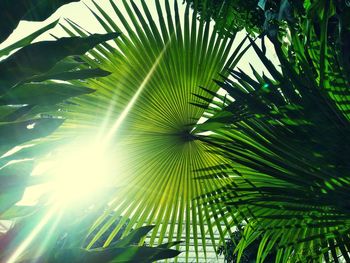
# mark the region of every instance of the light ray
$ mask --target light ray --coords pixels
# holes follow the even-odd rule
[[[54,234],[54,232],[58,227],[63,215],[63,211],[61,209],[58,214],[54,219],[55,220],[49,230],[45,233],[45,237],[41,240],[40,241],[40,245],[37,246],[40,246],[34,257],[33,257],[34,259],[45,253],[45,247],[48,242],[49,244],[51,237],[52,239],[52,234]]]
[[[125,108],[119,116],[111,128],[106,135],[103,141],[105,145],[106,144],[110,141],[122,123],[125,119],[135,103],[148,82],[159,64],[170,42],[170,40],[164,47],[163,49],[155,61],[148,73],[135,93]]]
[[[8,260],[7,263],[15,263],[17,260],[33,241],[40,232],[51,219],[59,207],[55,206],[54,205],[42,219],[29,235],[20,245]]]

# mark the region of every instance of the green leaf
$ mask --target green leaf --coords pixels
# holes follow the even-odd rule
[[[5,48],[0,50],[0,57],[8,55],[10,52],[18,48],[20,48],[28,45],[35,39],[43,33],[55,27],[57,24],[59,20],[57,20],[39,29],[22,39],[16,42]]]
[[[289,53],[285,53],[280,43],[274,43],[281,66],[281,70],[268,59],[254,41],[250,40],[252,46],[274,79],[269,78],[253,70],[256,81],[241,71],[230,70],[231,76],[216,83],[234,98],[224,102],[223,96],[215,96],[217,103],[213,103],[208,106],[209,119],[195,130],[208,133],[197,138],[215,147],[214,152],[227,158],[228,166],[221,169],[222,174],[217,180],[229,177],[233,178],[232,183],[207,194],[204,202],[217,202],[230,207],[235,212],[232,227],[244,223],[245,233],[234,251],[241,260],[251,244],[259,246],[256,262],[269,262],[268,258],[277,249],[276,262],[298,262],[306,259],[311,262],[330,261],[349,251],[339,240],[349,239],[349,207],[343,204],[343,199],[349,197],[348,164],[346,157],[350,147],[337,147],[337,142],[347,145],[350,138],[346,135],[349,131],[349,119],[346,109],[350,104],[342,84],[346,81],[336,60],[337,54],[326,46],[324,41],[325,34],[318,39],[313,38],[309,48],[300,47],[301,32],[293,31],[292,44],[298,59],[294,60]],[[209,178],[217,173],[217,165],[207,169]],[[342,104],[338,103],[340,97],[334,96],[338,92],[342,93]],[[333,80],[331,88],[322,78]],[[323,64],[328,63],[328,70],[319,62],[323,55]],[[202,101],[207,103],[208,99],[197,96]],[[219,213],[214,207],[213,214]]]
[[[43,41],[32,44],[21,49],[6,59],[0,62],[0,74],[2,77],[0,80],[0,94],[4,93],[19,82],[24,81],[35,75],[39,75],[48,71],[58,62],[67,56],[76,55],[82,55],[98,44],[105,41],[118,37],[120,33],[110,33],[106,34],[96,34],[83,38],[78,37],[66,38],[62,38],[55,41]]]
[[[11,206],[9,209],[0,214],[0,220],[12,220],[16,218],[19,218],[27,216],[35,212],[35,208],[34,210],[32,206]]]
[[[4,106],[0,106],[0,122],[7,122],[16,121],[20,118],[26,115],[31,112],[34,106],[35,105],[2,105]]]
[[[156,247],[161,248],[170,248],[174,246],[176,246],[184,242],[182,241],[174,241],[176,242],[171,242],[162,244]]]
[[[151,231],[155,226],[153,225],[149,225],[151,226],[144,226],[139,228],[132,231],[126,236],[120,240],[116,241],[116,242],[111,244],[112,247],[121,247],[133,245],[138,244],[141,240],[143,238],[147,235],[149,231]]]
[[[38,82],[50,79],[57,80],[65,80],[63,81],[72,80],[82,80],[92,78],[103,77],[107,76],[112,73],[98,68],[93,68],[95,69],[84,69],[61,72],[57,72],[51,71],[46,74],[31,78],[30,81]]]
[[[0,143],[1,147],[0,150],[0,154],[3,154],[9,150],[13,147],[21,144],[25,142],[45,136],[49,135],[61,125],[64,121],[64,119],[44,118],[38,118],[19,122],[5,123],[0,123]]]
[[[99,261],[109,263],[119,263],[134,262],[147,263],[159,260],[171,258],[175,257],[181,253],[179,251],[175,250],[160,248],[147,247],[127,246],[128,247],[116,248],[110,248],[89,250],[77,249],[67,249],[60,252],[55,258],[54,262],[79,262],[94,263]]]
[[[53,105],[63,101],[69,98],[77,96],[94,92],[94,90],[86,87],[67,84],[59,83],[30,83],[17,86],[9,91],[4,95],[0,97],[0,105],[6,105],[10,104],[15,105],[19,104],[42,105]]]
[[[11,208],[12,204],[13,205],[21,199],[24,191],[27,185],[28,179],[33,168],[33,161],[21,161],[17,163],[13,163],[5,166],[0,169],[0,178],[1,182],[0,187],[0,214],[1,214]],[[4,217],[2,214],[0,217]],[[10,214],[11,217],[11,211]]]

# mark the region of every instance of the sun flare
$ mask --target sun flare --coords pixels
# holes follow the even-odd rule
[[[96,144],[85,145],[87,146],[76,145],[65,148],[60,155],[62,155],[53,167],[54,185],[55,199],[60,202],[67,203],[83,201],[85,199],[89,199],[103,191],[111,183],[112,175],[112,162],[108,157],[104,148]]]

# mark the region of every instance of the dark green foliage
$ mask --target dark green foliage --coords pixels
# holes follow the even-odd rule
[[[118,225],[122,218],[120,215],[117,219],[113,220],[113,222],[109,227],[109,228],[91,247],[91,248],[95,248],[102,247],[111,233]],[[101,227],[109,221],[113,215],[112,213],[109,217],[104,218],[104,219],[99,226],[99,227],[95,228],[87,237],[84,243],[84,247],[87,247],[92,240],[95,235],[100,231]],[[116,242],[116,241],[120,240],[126,229],[130,221],[129,218],[123,225],[118,232],[113,238],[112,242]]]
[[[295,15],[300,16],[304,14],[303,5],[303,1],[299,0],[295,1],[281,0],[219,0],[198,1],[194,0],[186,0],[186,2],[192,3],[192,8],[199,8],[201,18],[206,20],[211,19],[215,21],[215,28],[222,33],[235,33],[244,29],[251,35],[260,34],[274,31],[274,34],[277,34],[279,21],[293,21]],[[204,5],[209,8],[205,10]]]
[[[257,262],[270,262],[268,258],[271,253],[276,253],[276,262],[338,262],[338,257],[342,257],[346,262],[350,261],[348,254],[350,245],[350,211],[348,202],[350,185],[349,176],[350,167],[346,157],[350,155],[350,110],[349,74],[347,69],[348,52],[343,49],[349,38],[350,28],[341,26],[350,12],[344,1],[305,1],[303,6],[293,6],[294,16],[292,20],[285,17],[284,22],[276,24],[277,34],[265,32],[273,44],[281,65],[275,65],[264,55],[264,46],[260,47],[250,38],[251,45],[272,77],[257,73],[253,67],[254,78],[238,69],[230,69],[231,78],[216,83],[235,100],[221,96],[208,111],[211,115],[208,121],[198,127],[198,131],[210,130],[215,133],[200,138],[217,148],[217,152],[228,159],[222,166],[220,177],[232,178],[233,182],[220,191],[206,196],[206,201],[211,202],[218,199],[233,210],[236,225],[242,222],[247,222],[236,250],[237,260],[243,259],[244,252],[254,244],[259,244],[256,256]],[[212,175],[213,167],[212,171],[208,168],[208,175]]]
[[[7,166],[0,169],[0,178],[1,182],[0,187],[0,214],[7,210],[22,198],[22,194],[28,182],[29,174],[33,166],[33,161],[22,161],[16,165],[12,164]]]
[[[16,49],[22,48],[0,62],[0,155],[4,154],[13,148],[34,140],[46,137],[54,131],[64,122],[64,118],[59,118],[43,113],[50,112],[57,116],[58,105],[73,97],[93,92],[94,90],[81,86],[78,81],[76,85],[57,83],[49,80],[81,80],[95,77],[106,76],[110,73],[96,68],[85,68],[77,70],[82,64],[67,56],[82,55],[90,49],[102,42],[116,37],[120,34],[114,33],[102,35],[94,35],[84,38],[62,38],[55,41],[44,41],[31,44],[34,39],[56,25],[58,21],[53,22],[0,51],[0,57],[5,56]],[[41,150],[33,154],[37,148],[32,146],[30,150],[21,150],[19,154],[10,154],[1,158],[0,197],[1,204],[0,211],[0,216],[10,219],[10,214],[7,210],[20,200],[27,185],[34,182],[30,176],[33,165],[23,167],[18,161],[23,159],[34,158],[53,148],[40,146]],[[0,42],[8,37],[21,20],[41,21],[47,18],[58,8],[64,4],[77,1],[42,0],[38,1],[9,1],[0,1],[0,15],[3,21],[0,26]],[[9,169],[13,172],[8,173]]]
[[[81,86],[78,86],[60,83],[28,83],[16,87],[7,92],[4,96],[0,97],[0,105],[6,105],[10,104],[15,105],[21,104],[40,105],[53,105],[70,98],[70,97],[77,96],[90,93],[95,90]]]
[[[62,124],[64,120],[59,118],[37,118],[23,121],[4,123],[0,123],[0,149],[1,154],[3,154],[10,149],[15,146],[31,140],[46,136],[53,132],[58,127]]]
[[[62,80],[66,81],[69,80],[82,80],[92,78],[108,76],[111,73],[98,68],[93,68],[95,69],[89,69],[73,70],[61,72],[57,72],[57,73],[53,70],[51,70],[45,74],[37,76],[32,78],[31,81],[35,81],[35,82],[47,80],[47,79]]]
[[[231,1],[217,0],[199,1],[193,0],[187,0],[185,1],[192,4],[192,8],[196,9],[197,8],[200,13],[201,18],[206,20],[213,19],[215,22],[215,28],[222,33],[234,33],[239,31],[245,29],[252,34],[261,32],[265,19],[263,10],[258,7],[256,0],[229,0]],[[203,7],[206,6],[207,8]]]
[[[12,87],[22,81],[25,81],[31,77],[45,73],[49,70],[58,62],[67,56],[76,55],[82,55],[98,44],[105,41],[118,37],[119,33],[109,33],[104,35],[96,34],[85,38],[75,37],[58,39],[57,41],[43,41],[32,44],[21,49],[11,56],[3,61],[0,62],[0,74],[2,77],[0,80],[0,92],[4,93]]]
[[[72,262],[89,262],[93,263],[98,261],[105,262],[151,262],[162,259],[171,258],[176,256],[181,252],[169,248],[177,244],[177,242],[169,246],[166,244],[155,247],[149,247],[144,245],[138,246],[140,242],[155,226],[146,226],[133,230],[127,235],[123,237],[124,231],[128,223],[121,229],[113,239],[112,243],[109,246],[102,248],[108,235],[119,222],[123,218],[119,217],[110,227],[106,234],[102,236],[98,239],[90,249],[84,249],[91,239],[100,228],[97,228],[87,236],[84,242],[85,245],[76,246],[77,236],[70,237],[69,231],[63,235],[58,244],[52,251],[50,262],[63,262],[67,261]],[[73,241],[73,246],[69,243]],[[79,230],[81,233],[81,225]],[[77,224],[75,227],[79,227]],[[78,240],[82,240],[80,237]]]
[[[57,25],[59,20],[57,20],[37,30],[31,34],[16,42],[10,45],[5,48],[0,50],[0,58],[3,56],[7,56],[10,52],[18,48],[29,45],[32,41],[42,34],[49,30],[53,28]]]
[[[21,218],[11,229],[4,233],[0,233],[0,261],[4,262],[19,245],[45,216],[45,212],[36,213],[37,207],[25,207],[13,206],[21,200],[26,187],[38,183],[42,183],[44,179],[30,176],[36,159],[57,147],[57,140],[43,142],[42,139],[55,131],[65,120],[56,111],[72,97],[90,93],[94,90],[81,86],[81,80],[95,77],[106,76],[110,73],[97,68],[86,67],[75,58],[68,57],[74,55],[81,55],[100,43],[118,36],[120,34],[114,33],[102,35],[94,35],[84,38],[62,38],[55,41],[46,41],[30,44],[34,39],[56,25],[58,21],[55,21],[5,48],[0,51],[0,57],[6,56],[17,49],[22,48],[8,57],[0,61],[0,167],[0,220],[14,220],[14,218]],[[0,12],[3,22],[0,27],[0,41],[5,40],[22,19],[40,21],[50,16],[56,9],[64,4],[77,1],[41,0],[37,1],[22,0],[18,1],[0,1]],[[58,83],[51,80],[75,80],[77,84],[73,85]],[[16,146],[25,148],[10,152]],[[50,222],[47,227],[53,226]]]
[[[237,263],[238,261],[237,259],[238,253],[236,249],[238,244],[242,238],[243,236],[243,229],[241,225],[240,229],[238,229],[231,234],[231,238],[225,240],[225,244],[218,247],[217,252],[217,254],[222,255],[224,255],[225,261],[225,263]],[[240,263],[255,263],[256,261],[258,250],[261,240],[261,238],[257,238],[255,241],[250,244],[249,245],[244,251],[241,257]],[[266,259],[266,262],[274,262],[276,257],[275,253],[271,253]]]
[[[54,259],[48,262],[56,263],[67,262],[78,263],[82,262],[87,263],[103,262],[110,263],[124,262],[145,263],[154,262],[154,261],[176,257],[180,252],[175,250],[156,248],[148,247],[144,247],[130,246],[125,248],[121,247],[113,248],[108,248],[100,250],[91,250],[89,251],[81,249],[73,250],[65,250]]]
[[[50,263],[71,262],[125,262],[142,262],[147,263],[163,259],[171,258],[177,256],[180,252],[169,247],[179,244],[177,243],[161,245],[157,247],[138,246],[138,243],[152,230],[154,226],[145,226],[134,230],[129,234],[108,246],[103,248],[102,244],[91,249],[87,249],[83,246],[90,227],[96,218],[102,211],[97,208],[100,204],[86,210],[80,207],[78,211],[62,211],[56,210],[49,220],[43,227],[36,238],[36,243],[31,243],[22,256],[18,258],[18,262],[46,262]],[[41,223],[43,218],[47,217],[53,211],[52,208],[40,208],[28,210],[24,207],[20,208],[18,207],[7,214],[13,217],[17,216],[25,211],[27,215],[19,220],[12,226],[8,232],[0,235],[0,242],[2,249],[0,252],[0,258],[1,262],[6,262],[17,248],[17,244],[21,244],[32,231]]]
[[[327,31],[319,31],[311,26],[308,31],[299,25],[291,29],[290,44],[281,43],[275,38],[271,38],[281,65],[280,69],[271,63],[254,41],[250,39],[252,47],[273,78],[258,74],[253,68],[255,79],[239,70],[229,70],[235,82],[228,78],[223,82],[216,82],[235,100],[219,98],[216,108],[212,107],[209,111],[213,114],[207,122],[200,126],[198,131],[211,130],[214,134],[200,138],[217,147],[217,152],[229,159],[222,172],[227,177],[235,178],[233,182],[220,191],[207,196],[208,200],[220,200],[235,211],[235,221],[248,223],[244,230],[243,237],[237,245],[238,259],[243,256],[243,251],[252,243],[260,239],[257,257],[257,262],[269,262],[266,257],[276,249],[276,262],[297,262],[301,260],[316,262],[335,260],[341,255],[348,262],[350,231],[349,227],[350,211],[348,202],[350,183],[348,179],[350,167],[346,157],[350,155],[350,126],[349,117],[350,95],[347,85],[349,76],[345,73],[339,61],[337,45],[327,42]],[[324,14],[325,23],[318,24],[323,29],[332,14]]]
[[[37,21],[42,21],[47,18],[60,7],[65,4],[73,2],[77,2],[80,0],[17,0],[14,4],[14,1],[10,0],[4,0],[0,2],[0,16],[3,22],[1,23],[0,32],[0,42],[4,41],[13,31],[17,26],[20,20]]]

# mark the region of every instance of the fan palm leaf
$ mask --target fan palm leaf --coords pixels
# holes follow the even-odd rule
[[[95,93],[70,100],[73,104],[65,105],[65,111],[60,112],[67,120],[54,136],[60,137],[89,136],[98,134],[102,144],[107,142],[119,171],[115,178],[115,185],[119,187],[110,203],[110,210],[116,210],[116,216],[105,222],[91,242],[90,247],[103,234],[120,214],[126,216],[111,234],[105,243],[106,247],[129,217],[130,222],[126,231],[144,224],[156,224],[155,228],[150,239],[150,243],[160,243],[167,237],[169,242],[185,238],[188,258],[190,242],[194,242],[195,251],[198,257],[198,249],[202,245],[205,254],[207,244],[206,237],[209,231],[211,242],[215,247],[214,231],[224,232],[222,224],[229,225],[225,217],[221,222],[218,215],[213,219],[208,207],[200,204],[195,198],[205,193],[224,186],[226,182],[195,179],[204,168],[220,164],[223,158],[209,152],[210,148],[204,143],[195,139],[192,133],[193,127],[203,115],[204,109],[190,104],[194,98],[193,92],[207,98],[212,97],[198,87],[205,86],[215,94],[219,88],[211,80],[218,77],[220,73],[225,75],[225,68],[234,66],[239,59],[238,51],[232,52],[234,37],[222,37],[212,30],[209,22],[197,20],[196,7],[193,13],[187,4],[184,11],[180,11],[176,0],[172,6],[169,1],[156,1],[154,3],[156,18],[144,0],[137,4],[132,1],[123,1],[117,5],[115,1],[109,1],[115,13],[109,16],[95,1],[91,11],[107,32],[116,31],[124,34],[113,43],[102,44],[83,59],[93,67],[98,66],[112,74],[102,79],[86,81],[86,86],[96,89]],[[71,21],[67,21],[71,27],[63,26],[69,34],[84,36],[88,33]],[[229,213],[222,205],[213,203],[223,215]],[[96,223],[95,228],[109,214],[108,210]]]

